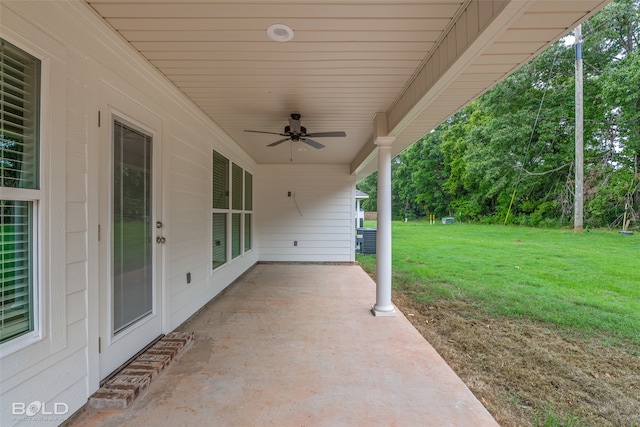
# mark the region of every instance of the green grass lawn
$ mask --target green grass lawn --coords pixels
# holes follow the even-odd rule
[[[534,229],[510,226],[467,225],[463,224],[444,225],[425,222],[393,222],[393,259],[394,287],[411,290],[417,300],[431,305],[440,298],[459,298],[476,305],[488,314],[515,318],[519,317],[557,325],[567,331],[579,333],[587,337],[598,337],[613,344],[620,340],[640,345],[640,235],[621,235],[614,231],[594,231],[576,234],[571,230]],[[375,272],[375,255],[359,255],[358,260],[366,271]],[[376,226],[370,223],[364,226]]]
[[[152,245],[155,244],[152,234],[152,229],[149,223],[144,221],[115,221],[113,225],[114,253],[114,260],[117,264],[122,260],[122,265],[118,264],[123,272],[134,270],[142,267],[151,262]]]

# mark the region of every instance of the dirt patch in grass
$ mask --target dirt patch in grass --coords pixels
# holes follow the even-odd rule
[[[461,300],[443,299],[430,305],[417,302],[408,291],[394,291],[393,301],[417,329],[435,348],[502,426],[640,426],[640,347],[633,345],[606,346],[600,340],[573,337],[547,326],[520,319],[498,319],[490,317],[474,306]]]

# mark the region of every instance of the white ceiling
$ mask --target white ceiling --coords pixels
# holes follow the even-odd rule
[[[389,133],[397,137],[393,152],[398,153],[467,103],[524,63],[603,6],[609,0],[405,0],[401,1],[351,0],[347,2],[316,0],[243,1],[221,0],[86,0],[91,7],[190,98],[259,163],[289,163],[292,154],[294,163],[329,163],[348,164],[361,177],[374,170],[373,118],[375,113],[386,113]],[[282,132],[291,113],[299,113],[308,132],[346,131],[347,137],[317,139],[327,147],[318,151],[299,142],[266,147],[279,136],[242,132],[246,129]],[[275,23],[286,24],[294,30],[294,39],[286,43],[272,42],[266,35],[266,28]]]

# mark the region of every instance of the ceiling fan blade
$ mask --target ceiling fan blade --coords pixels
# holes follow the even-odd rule
[[[308,138],[300,138],[301,141],[317,149],[321,149],[325,147],[324,145],[318,142]]]
[[[273,147],[278,145],[290,139],[291,138],[286,138],[279,140],[267,145],[269,147]]]
[[[286,136],[285,134],[274,132],[259,131],[253,130],[244,130],[244,132],[258,133],[265,134],[271,134],[275,135]]]
[[[345,137],[346,133],[343,131],[336,131],[334,132],[324,132],[312,133],[306,134],[306,136],[313,137]]]

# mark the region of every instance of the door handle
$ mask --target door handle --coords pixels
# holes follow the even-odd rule
[[[156,241],[159,244],[164,244],[166,241],[165,237],[159,236],[157,236]]]

